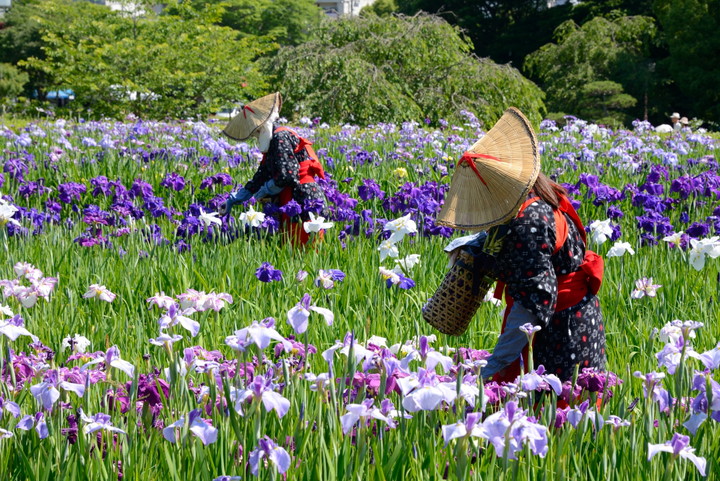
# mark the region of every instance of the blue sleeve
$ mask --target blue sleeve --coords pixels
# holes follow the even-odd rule
[[[514,303],[508,316],[504,333],[500,337],[486,366],[482,371],[483,378],[487,378],[495,374],[509,365],[519,357],[523,349],[527,344],[527,335],[518,328],[527,322],[538,326],[539,322],[535,316],[519,304]]]

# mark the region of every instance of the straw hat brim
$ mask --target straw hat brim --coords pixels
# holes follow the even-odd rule
[[[279,112],[282,104],[281,94],[277,92],[272,94],[262,97],[251,102],[242,107],[237,115],[231,119],[226,127],[222,132],[226,136],[235,140],[242,141],[247,139],[253,135],[257,129],[261,126],[268,120],[275,109]]]
[[[477,174],[466,161],[456,168],[442,209],[437,218],[437,223],[457,229],[470,230],[485,230],[493,226],[507,222],[515,216],[534,184],[540,171],[540,160],[536,136],[528,119],[517,108],[509,108],[492,129],[469,149],[468,153],[483,155],[468,161],[474,163]]]

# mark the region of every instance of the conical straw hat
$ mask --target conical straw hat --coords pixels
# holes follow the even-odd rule
[[[238,115],[232,118],[222,133],[235,140],[244,140],[248,138],[263,124],[267,121],[276,106],[279,112],[282,102],[280,93],[278,92],[257,99],[243,106]]]
[[[525,116],[516,108],[509,108],[492,129],[466,152],[456,168],[442,209],[437,218],[437,224],[465,230],[484,230],[512,219],[516,214],[533,186],[540,170],[540,161],[536,137],[531,125]]]

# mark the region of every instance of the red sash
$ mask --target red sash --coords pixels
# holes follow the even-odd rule
[[[584,260],[577,271],[569,274],[557,276],[558,292],[556,304],[554,312],[559,312],[577,304],[584,298],[587,293],[597,294],[602,282],[604,267],[604,260],[594,252],[586,249]],[[577,213],[565,196],[561,196],[559,208],[553,210],[556,226],[556,242],[553,254],[557,253],[562,247],[567,239],[568,233],[568,225],[564,213],[568,215],[577,228],[584,241],[586,242],[586,236],[584,227]],[[520,372],[520,364],[518,359],[493,377],[494,382],[513,382]],[[507,286],[503,282],[498,282],[495,292],[495,298],[501,299],[504,291],[507,306],[503,319],[501,333],[505,331],[506,321],[513,304],[513,299],[508,294]],[[539,200],[539,197],[533,197],[524,202],[520,208],[517,216],[521,217],[524,210],[535,201]],[[523,349],[522,357],[527,371],[528,346]]]

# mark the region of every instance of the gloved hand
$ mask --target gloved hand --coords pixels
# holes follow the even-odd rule
[[[275,182],[271,179],[262,186],[253,196],[255,199],[259,200],[267,196],[273,196],[279,194],[284,188],[276,186]]]
[[[244,187],[233,193],[231,193],[227,200],[225,205],[220,207],[219,214],[223,216],[229,214],[230,211],[233,205],[244,202],[252,197],[252,193]]]

